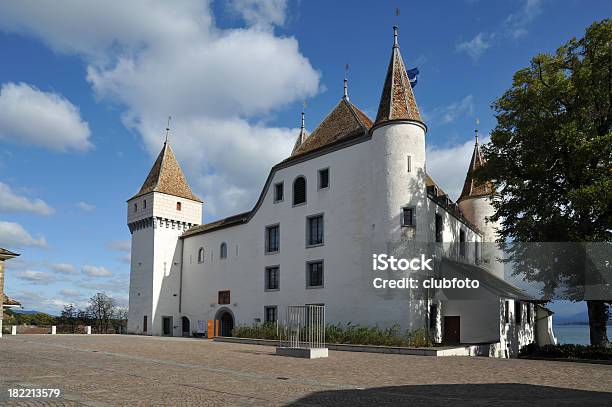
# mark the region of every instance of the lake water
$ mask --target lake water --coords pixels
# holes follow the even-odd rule
[[[553,331],[559,343],[581,344],[586,345],[590,344],[589,327],[588,325],[553,325]],[[612,340],[612,326],[608,325],[607,330],[608,338]]]

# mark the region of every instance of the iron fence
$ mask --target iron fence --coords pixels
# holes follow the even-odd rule
[[[325,306],[321,305],[292,305],[287,307],[285,324],[278,327],[279,346],[283,347],[300,348],[308,348],[312,349],[325,347]]]

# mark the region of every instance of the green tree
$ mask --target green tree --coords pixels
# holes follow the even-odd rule
[[[588,274],[598,267],[589,267],[588,242],[607,242],[604,246],[597,246],[609,254],[612,229],[612,20],[606,19],[588,26],[584,38],[570,40],[552,55],[540,54],[533,58],[529,67],[520,70],[514,75],[512,87],[493,103],[497,124],[491,135],[491,142],[483,149],[486,163],[476,175],[482,183],[491,180],[498,194],[493,202],[496,211],[492,219],[501,222],[498,242],[584,242],[573,246],[562,244],[551,249],[558,263],[549,262],[549,267],[538,267],[532,263],[526,278],[544,283],[545,294],[552,294],[559,286],[574,287],[594,281],[601,282],[607,277],[600,272],[596,277]],[[606,328],[612,297],[591,300],[587,298],[591,343],[609,345]],[[509,259],[524,264],[525,246],[513,245]],[[584,291],[574,289],[571,299],[578,300]],[[600,259],[607,256],[597,253]]]
[[[112,321],[113,317],[116,313],[116,301],[111,297],[103,293],[97,293],[91,297],[89,301],[89,305],[87,309],[87,313],[96,323],[98,329],[98,333],[107,333]]]

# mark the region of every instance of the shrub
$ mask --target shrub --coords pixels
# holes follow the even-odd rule
[[[532,356],[565,359],[578,359],[601,360],[612,360],[612,348],[608,348],[603,346],[568,344],[549,345],[539,346],[535,343],[531,343],[521,348],[519,354],[520,357],[527,357]]]

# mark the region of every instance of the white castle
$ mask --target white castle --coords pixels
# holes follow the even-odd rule
[[[253,210],[210,223],[201,225],[203,202],[192,192],[167,140],[139,192],[128,200],[128,224],[132,237],[128,331],[134,334],[188,336],[201,329],[206,320],[220,319],[221,335],[230,335],[234,326],[283,321],[286,305],[325,304],[327,323],[388,327],[396,324],[403,330],[426,329],[436,343],[476,344],[484,355],[508,357],[516,354],[520,346],[535,341],[546,343],[553,341],[550,313],[533,299],[503,280],[503,266],[494,247],[496,224],[486,220],[493,212],[491,186],[474,181],[473,172],[483,162],[477,139],[463,190],[457,203],[452,202],[426,172],[426,132],[400,52],[394,26],[394,42],[376,119],[374,123],[349,100],[345,82],[344,97],[309,136],[303,125],[290,156],[272,168]],[[480,279],[488,295],[483,299],[453,299],[432,290],[425,298],[416,298],[406,290],[377,290],[372,287],[372,255],[405,243],[436,244],[447,261],[467,277]]]

